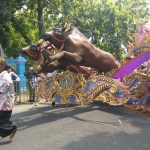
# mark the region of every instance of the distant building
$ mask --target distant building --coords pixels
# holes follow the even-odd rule
[[[24,76],[25,70],[25,64],[27,60],[23,57],[19,55],[19,56],[14,59],[12,58],[6,58],[7,61],[10,66],[15,70],[17,74],[20,78],[19,84],[20,90],[21,91],[25,91],[23,90],[27,89],[26,82],[26,77]]]

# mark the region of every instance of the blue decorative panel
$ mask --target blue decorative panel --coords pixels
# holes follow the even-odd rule
[[[61,96],[58,94],[57,93],[54,97],[56,103],[57,101],[59,103],[61,100]]]
[[[72,104],[76,104],[76,96],[75,95],[71,95],[69,98],[70,103]]]
[[[73,84],[73,77],[70,75],[66,75],[68,76],[63,76],[60,81],[60,86],[63,88],[71,88]]]

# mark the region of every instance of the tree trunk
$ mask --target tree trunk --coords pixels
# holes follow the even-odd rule
[[[44,31],[43,24],[43,18],[42,20],[43,12],[43,0],[38,0],[38,10],[37,8],[38,14],[38,19],[39,33],[39,39],[41,39],[43,35]]]

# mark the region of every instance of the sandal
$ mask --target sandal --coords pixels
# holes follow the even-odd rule
[[[2,139],[1,135],[0,137],[0,141]]]
[[[11,141],[14,136],[17,130],[13,132],[10,134],[10,139]]]

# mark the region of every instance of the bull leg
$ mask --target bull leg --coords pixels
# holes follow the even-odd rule
[[[67,52],[68,51],[63,51],[59,53],[58,52],[55,56],[51,56],[52,58],[51,57],[52,61],[62,59],[60,58],[64,57],[72,62],[76,63],[80,63],[83,59],[82,57],[75,53]],[[53,59],[53,57],[54,57],[54,58]]]
[[[54,56],[49,56],[47,60],[42,64],[41,65],[42,68],[44,68],[50,63],[56,60],[58,60],[62,58],[63,57],[64,57],[70,61],[74,63],[80,63],[83,59],[83,58],[75,53],[68,52],[64,51],[58,53]]]
[[[36,68],[34,72],[37,72],[38,75],[40,72],[46,72],[44,73],[51,72],[52,72],[56,70],[67,70],[67,67],[63,65],[58,62],[56,63],[58,64],[54,64],[54,62],[51,63],[47,65],[47,66],[43,68],[43,66],[42,68],[40,64],[37,68]]]

